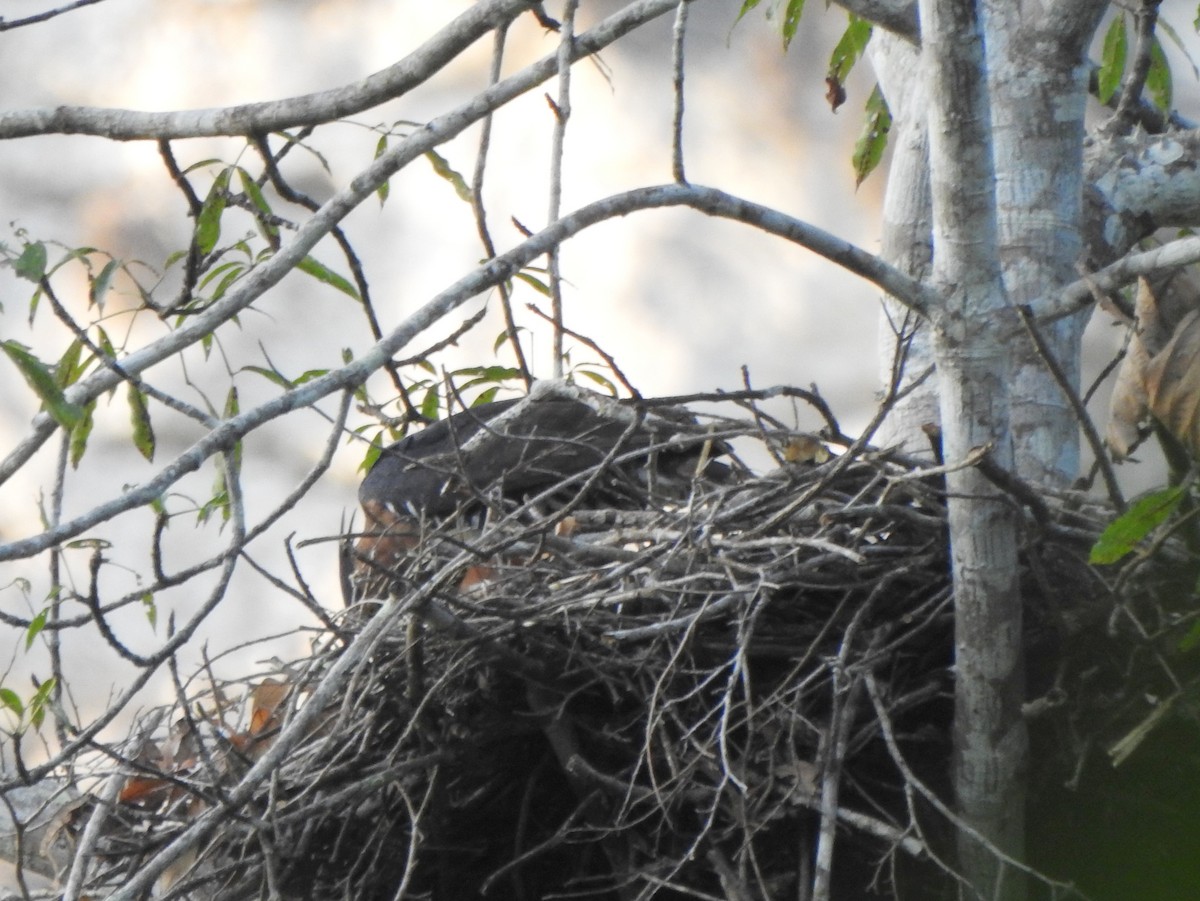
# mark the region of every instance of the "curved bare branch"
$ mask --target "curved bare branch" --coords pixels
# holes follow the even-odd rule
[[[249,136],[309,125],[319,125],[363,111],[404,94],[430,78],[476,40],[534,5],[528,0],[491,0],[473,5],[416,50],[398,62],[357,82],[325,91],[285,99],[218,108],[163,112],[146,112],[107,108],[64,106],[0,113],[0,140],[48,134],[84,134],[122,141],[157,140],[220,136]]]
[[[704,186],[673,184],[634,190],[597,201],[557,221],[509,251],[481,265],[417,310],[381,341],[350,364],[223,422],[150,480],[50,530],[0,546],[0,560],[21,559],[43,551],[121,513],[152,502],[187,473],[194,471],[206,460],[267,421],[308,406],[331,393],[360,385],[420,333],[478,294],[513,276],[517,271],[582,230],[603,221],[643,210],[683,205],[712,216],[741,222],[805,247],[882,287],[891,296],[906,301],[922,315],[932,308],[937,298],[931,291],[873,255],[821,229],[769,208]]]
[[[289,273],[332,228],[399,170],[429,150],[450,139],[491,112],[556,75],[558,63],[557,52],[494,85],[452,111],[433,120],[383,154],[326,203],[297,230],[292,240],[270,259],[249,273],[241,284],[222,299],[163,338],[120,360],[121,371],[134,375],[196,343],[242,311]],[[573,47],[574,61],[593,54],[644,23],[675,8],[675,0],[639,0],[577,37]],[[30,434],[0,463],[0,484],[17,472],[58,427],[49,415],[41,413],[35,416]],[[84,403],[117,385],[122,377],[110,369],[87,378],[65,392],[71,403]]]

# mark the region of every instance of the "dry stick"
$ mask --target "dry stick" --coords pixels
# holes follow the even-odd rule
[[[46,134],[85,134],[126,141],[225,136],[248,137],[255,134],[267,134],[344,119],[409,93],[435,76],[483,36],[527,10],[530,0],[480,0],[438,31],[415,50],[393,64],[362,79],[324,91],[272,101],[256,102],[221,108],[150,113],[140,111],[69,106],[0,112],[0,140]],[[648,0],[655,16],[671,10],[674,0]],[[646,13],[647,2],[635,3],[615,15]]]
[[[134,901],[142,896],[167,868],[209,837],[219,828],[231,811],[247,803],[265,780],[269,779],[286,757],[310,732],[324,712],[334,706],[352,672],[369,657],[403,610],[422,601],[436,589],[436,580],[432,580],[404,603],[393,598],[385,602],[349,646],[333,664],[307,700],[269,748],[229,793],[227,807],[211,809],[203,814],[110,896],[108,901]]]
[[[848,658],[859,628],[874,605],[869,599],[856,610],[842,637],[837,656],[831,663],[833,696],[832,700],[829,731],[822,742],[824,746],[823,774],[820,805],[820,823],[811,896],[812,901],[829,901],[837,815],[842,766],[857,705],[856,693],[862,678],[857,674],[847,682]]]
[[[87,822],[72,860],[71,866],[63,892],[62,901],[78,901],[85,885],[88,867],[103,833],[103,828],[116,803],[121,790],[126,780],[126,775],[119,770],[109,777],[103,789],[95,798],[96,805]],[[129,744],[136,757],[136,750],[153,733],[162,717],[162,710],[149,717],[138,731],[138,736]]]
[[[920,386],[933,372],[932,366],[901,388],[900,382],[903,370],[903,362],[906,352],[904,345],[897,341],[894,353],[891,377],[886,395],[881,401],[875,414],[860,436],[851,443],[844,452],[831,463],[821,479],[791,502],[747,534],[759,534],[772,528],[806,506],[858,457],[859,453],[868,445],[885,418],[899,400]]]
[[[583,344],[599,355],[616,378],[635,400],[643,400],[642,395],[634,385],[630,382],[613,357],[602,349],[596,341],[558,322],[556,328]],[[540,310],[532,302],[525,305],[529,311],[548,322],[555,323],[554,318]]]
[[[841,684],[845,677],[845,660],[836,663],[834,677],[835,709],[832,717],[833,737],[829,747],[829,757],[825,765],[820,794],[820,822],[811,897],[813,901],[830,901],[833,858],[839,809],[839,800],[842,767],[849,739],[849,733],[857,707],[857,695],[862,677],[855,676],[849,686]]]
[[[1125,510],[1125,501],[1103,443],[1079,395],[1041,334],[1030,307],[1020,304],[1017,308],[1018,315],[1040,357],[1074,411],[1077,420],[1087,439],[1099,466],[1110,500],[1119,513]]]
[[[429,150],[453,138],[487,114],[551,78],[555,71],[555,57],[549,57],[529,66],[445,114],[435,118],[374,161],[297,230],[290,243],[243,278],[240,286],[165,336],[125,357],[122,363],[127,372],[140,372],[207,337],[220,325],[235,317],[288,274],[328,232],[390,177]],[[574,59],[585,58],[674,7],[674,0],[637,0],[578,37],[574,47]],[[32,431],[0,463],[0,484],[20,469],[58,427],[53,418],[43,412],[34,418]],[[434,65],[461,34],[450,26],[399,65],[406,75],[424,73],[423,64]],[[293,396],[317,398],[334,389],[359,384],[388,358],[377,356],[381,349],[379,343],[363,358],[340,372],[344,376],[351,370],[363,370],[358,377],[313,393],[301,389]],[[64,392],[70,402],[83,403],[103,393],[120,381],[107,372],[97,372]],[[488,30],[499,9],[511,9],[514,15],[526,6],[525,0],[497,0],[477,4],[459,19],[465,20],[477,14],[487,17]],[[298,124],[294,122],[276,125],[260,104],[234,108],[258,124],[251,133]],[[494,261],[482,267],[490,277],[477,287],[474,294],[509,276],[530,260],[523,260],[511,269]],[[55,131],[34,112],[31,135]],[[179,118],[194,126],[203,114],[164,114],[169,123]],[[57,124],[61,115],[69,124],[77,110],[59,107],[54,112],[52,122]],[[123,126],[144,116],[156,121],[165,116],[132,114],[119,117]],[[17,114],[0,114],[0,135],[9,134],[4,125]],[[556,240],[546,241],[531,260],[568,236],[564,234]],[[889,293],[915,297],[911,291],[889,289]],[[466,300],[465,296],[441,310],[442,314]],[[134,132],[128,138],[164,137]],[[402,341],[382,341],[400,348],[411,336]],[[340,95],[332,91],[331,104]],[[558,223],[541,233],[553,232]],[[263,118],[253,119],[257,110]]]
[[[252,145],[258,153],[264,168],[263,176],[283,199],[314,213],[320,209],[320,204],[308,195],[292,186],[284,177],[278,165],[279,160],[292,145],[286,145],[277,156],[272,152],[265,136],[257,135],[251,139]],[[370,332],[376,342],[384,336],[376,313],[368,281],[360,259],[341,226],[336,224],[330,228],[330,236],[334,238],[349,268],[359,295],[358,299],[365,314]],[[415,412],[398,370],[398,364],[389,360],[383,365],[408,414]]]
[[[680,0],[673,29],[672,57],[673,91],[674,102],[672,128],[672,177],[676,183],[687,184],[685,172],[683,146],[684,92],[685,75],[684,55],[688,10],[690,0]]]
[[[0,19],[0,32],[43,22],[83,7],[103,2],[103,0],[74,0],[63,6],[19,19],[11,20]]]
[[[981,473],[997,487],[1029,508],[1036,522],[1043,527],[1051,526],[1053,522],[1051,513],[1043,498],[1035,488],[995,462],[992,456],[993,446],[990,442],[985,452],[976,457],[974,464]]]
[[[57,626],[61,623],[64,594],[61,576],[62,548],[56,547],[51,550],[49,565],[50,591],[50,609],[47,621],[52,627],[45,639],[49,652],[52,677],[56,680],[52,694],[56,738],[60,745],[66,744],[68,738],[63,716],[59,715],[65,683],[62,661],[61,633]],[[65,487],[65,481],[71,434],[64,431],[60,443],[49,514],[47,524],[52,527],[61,522]]]
[[[127,373],[118,362],[91,339],[86,330],[78,324],[62,303],[48,278],[43,277],[38,284],[48,300],[55,315],[71,332],[84,348],[90,352],[97,361],[144,394],[158,401],[168,408],[196,421],[208,428],[213,428],[221,421],[207,412],[152,386],[137,375]]]
[[[1050,887],[1065,891],[1076,891],[1074,886],[1051,878],[1003,852],[988,839],[955,813],[929,788],[916,775],[908,765],[900,749],[873,673],[869,671],[864,674],[866,688],[873,705],[890,757],[904,779],[906,787],[914,789],[938,812],[957,829],[970,837],[1004,864],[1038,880]],[[964,889],[970,889],[959,873],[949,870],[949,874],[960,881]]]
[[[1114,292],[1138,277],[1184,266],[1200,261],[1200,237],[1194,235],[1170,241],[1149,250],[1130,254],[1099,270],[1086,275],[1051,295],[1035,301],[1031,306],[1040,325],[1075,315],[1109,292]]]
[[[22,822],[15,806],[6,793],[0,793],[0,800],[5,806],[8,818],[13,828],[13,839],[12,843],[13,855],[13,872],[22,898],[27,900],[32,897],[25,877],[26,861],[26,828],[27,824]]]
[[[198,221],[203,204],[175,159],[169,140],[164,138],[157,142],[160,155],[170,177],[183,195],[188,207],[189,216],[194,222]],[[200,273],[200,250],[194,234],[190,239],[184,261],[182,281],[176,299],[169,304],[165,311],[157,305],[151,307],[161,315],[183,305],[192,294],[198,282]]]
[[[561,214],[563,164],[566,128],[571,114],[570,85],[572,48],[574,41],[574,20],[579,0],[567,0],[564,8],[557,59],[559,92],[557,100],[551,100],[547,93],[546,99],[552,110],[555,119],[551,137],[548,215],[548,222],[555,222]],[[556,244],[548,255],[548,268],[551,310],[554,326],[552,334],[552,372],[555,379],[562,379],[564,372],[563,354],[564,350],[562,283],[560,264],[560,249]]]
[[[458,280],[398,325],[391,334],[347,365],[229,419],[152,478],[54,529],[0,546],[0,560],[28,557],[127,510],[149,503],[218,450],[270,420],[307,405],[332,392],[358,386],[397,351],[440,318],[569,237],[598,222],[641,209],[687,206],[714,216],[733,219],[806,246],[884,288],[890,294],[923,310],[932,296],[924,286],[882,260],[815,227],[774,210],[710,188],[692,185],[666,185],[630,191],[587,205]],[[237,313],[284,273],[275,264],[307,247],[328,223],[312,224],[326,218],[333,220],[343,214],[342,204],[354,205],[351,196],[374,182],[365,176],[328,203],[301,231],[313,226],[307,239],[297,240],[247,275],[244,285],[165,338],[123,360],[126,370],[138,371],[181,349],[216,326],[206,318],[211,312],[217,319]],[[20,468],[54,430],[54,421],[43,413],[35,417],[33,431],[0,465],[0,481]],[[111,387],[107,370],[66,391],[69,401],[82,402]],[[390,172],[386,163],[396,163],[388,152],[367,170],[377,176]],[[923,376],[904,389],[913,390]]]
[[[190,640],[203,621],[209,616],[223,598],[236,566],[237,557],[244,544],[244,524],[235,523],[234,533],[225,555],[224,566],[209,596],[182,629],[169,638],[162,648],[146,661],[145,665],[127,688],[97,719],[77,733],[73,741],[63,746],[59,753],[40,765],[18,775],[16,779],[0,782],[0,794],[19,785],[42,779],[58,767],[73,760],[80,750],[91,746],[94,737],[112,721],[139,693],[162,664],[171,658],[177,650]],[[239,499],[235,505],[235,512],[241,505]]]
[[[487,218],[483,198],[483,187],[494,119],[494,114],[490,111],[482,120],[480,139],[471,186],[471,201],[478,234],[489,259],[497,255],[487,222]],[[527,389],[533,384],[533,377],[528,365],[521,345],[513,311],[509,284],[504,280],[495,285],[500,298],[508,342],[513,350],[518,369]],[[500,79],[507,32],[507,24],[495,29],[491,67],[489,73],[489,87],[497,84]]]

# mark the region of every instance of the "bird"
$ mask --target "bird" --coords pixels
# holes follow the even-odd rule
[[[652,503],[686,498],[696,477],[715,482],[728,480],[732,470],[717,458],[728,453],[728,447],[707,435],[690,412],[672,406],[640,406],[553,382],[536,384],[526,397],[482,403],[430,424],[383,449],[359,486],[358,497],[366,525],[355,541],[342,543],[342,592],[347,605],[392,591],[398,582],[392,576],[430,531],[455,520],[477,531],[488,517],[502,516],[536,498],[543,502],[539,512],[546,513],[575,502],[619,509],[640,508]],[[478,579],[486,567],[468,573],[466,580]]]

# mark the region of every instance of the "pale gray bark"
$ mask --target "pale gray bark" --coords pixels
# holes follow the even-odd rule
[[[1045,33],[1039,18],[1004,0],[988,0],[984,4],[996,174],[997,213],[1004,285],[1010,304],[1035,302],[1049,287],[1071,283],[1082,252],[1082,155],[1087,78],[1084,40],[1091,35],[1104,4],[1091,4],[1090,16],[1081,8],[1068,35]],[[1066,485],[1077,476],[1079,467],[1079,429],[1069,401],[1031,340],[1015,344],[1012,410],[1017,473],[1036,484]],[[1075,315],[1045,327],[1043,336],[1073,388],[1077,391],[1084,315]]]
[[[932,259],[932,241],[928,158],[927,99],[924,80],[912,77],[919,65],[919,51],[912,43],[884,32],[873,39],[867,50],[894,119],[889,139],[892,154],[884,200],[882,230],[882,258],[918,281],[928,281]],[[906,389],[935,363],[928,321],[913,315],[906,306],[886,296],[879,326],[881,384],[892,383],[897,340],[908,342],[901,375],[901,387]],[[932,444],[924,429],[941,423],[936,379],[928,379],[904,395],[889,413],[879,433],[881,444],[901,446],[908,453],[932,457]]]
[[[919,35],[919,27],[916,0],[836,0],[837,3],[848,11],[915,45]]]
[[[1106,265],[1128,251],[1137,242],[1164,226],[1195,226],[1200,208],[1200,132],[1191,130],[1152,135],[1141,132],[1128,136],[1097,137],[1088,142],[1085,153],[1087,215],[1084,228],[1088,262],[1093,267]]]
[[[322,92],[280,100],[209,109],[155,112],[68,106],[0,112],[0,140],[44,134],[89,134],[117,140],[175,139],[210,136],[266,134],[294,127],[323,124],[365,110],[406,93],[428,79],[475,41],[533,6],[533,0],[490,0],[472,6],[417,49],[390,66],[358,82]]]
[[[963,460],[975,447],[990,446],[994,461],[1007,470],[1013,467],[1010,402],[1011,349],[998,338],[1012,316],[1002,286],[990,108],[982,28],[973,0],[921,0],[922,72],[929,94],[929,133],[935,286],[943,292],[942,308],[934,314],[935,353],[940,379],[944,454],[949,461]],[[1023,880],[1003,863],[1000,857],[1024,858],[1024,780],[1027,763],[1027,731],[1019,709],[1023,695],[1021,644],[1022,619],[1015,514],[1010,504],[976,467],[947,473],[948,509],[955,604],[955,663],[954,786],[960,815],[985,842],[959,832],[959,865],[971,888],[982,897],[1017,900],[1024,896]]]

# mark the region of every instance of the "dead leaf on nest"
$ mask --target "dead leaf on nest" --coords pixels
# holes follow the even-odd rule
[[[1180,322],[1167,346],[1151,360],[1146,369],[1145,382],[1149,408],[1154,417],[1189,449],[1194,456],[1200,456],[1200,311],[1192,311]]]
[[[253,736],[260,735],[264,732],[278,727],[280,723],[277,713],[292,687],[284,682],[267,677],[251,690],[252,708],[249,734]]]
[[[1167,289],[1169,281],[1163,281],[1157,289],[1143,277],[1139,280],[1136,302],[1136,325],[1115,381],[1105,438],[1116,460],[1125,459],[1139,437],[1139,427],[1151,415],[1195,454],[1200,456],[1200,311],[1193,309],[1171,324],[1177,314],[1165,311],[1159,299]],[[1195,282],[1180,279],[1178,287],[1190,290]],[[1172,304],[1177,307],[1179,298],[1175,297]]]
[[[1124,460],[1139,437],[1139,427],[1149,414],[1149,403],[1145,381],[1147,369],[1153,356],[1161,351],[1168,341],[1169,331],[1162,321],[1155,293],[1147,280],[1143,278],[1139,280],[1135,306],[1136,321],[1126,351],[1126,355],[1117,372],[1110,401],[1109,420],[1106,431],[1106,441],[1115,459]]]

